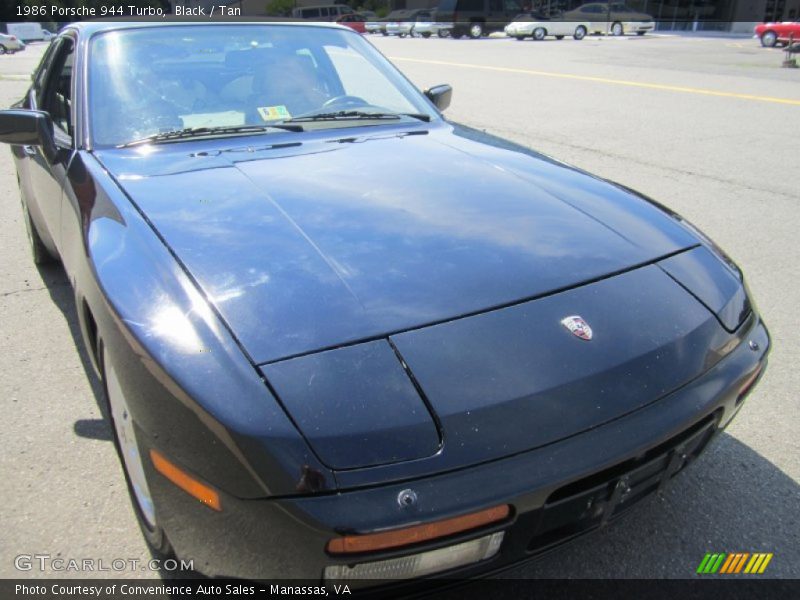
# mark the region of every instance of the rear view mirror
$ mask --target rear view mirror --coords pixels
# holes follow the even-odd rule
[[[54,139],[53,124],[48,113],[40,111],[20,109],[0,110],[0,142],[14,145],[33,146],[40,147],[44,156],[51,162],[55,157],[57,150]]]
[[[450,104],[452,96],[452,87],[447,84],[441,84],[428,89],[424,93],[440,111],[444,111]]]

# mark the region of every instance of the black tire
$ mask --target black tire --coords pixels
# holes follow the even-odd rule
[[[404,33],[399,33],[397,34],[399,38],[403,38],[407,35]]]
[[[56,258],[52,255],[43,242],[33,221],[29,213],[26,203],[22,200],[22,211],[33,262],[37,265],[44,265],[56,262]]]
[[[581,25],[577,27],[573,35],[574,39],[579,41],[583,39],[587,34],[587,31],[585,27]]]
[[[637,36],[644,36],[646,32],[642,31],[636,32],[637,34]]]
[[[470,24],[468,31],[468,34],[471,39],[480,39],[484,34],[484,24],[479,22],[475,22]]]
[[[450,33],[452,38],[455,39],[461,39],[465,34],[464,30],[460,27],[454,27],[451,31]]]
[[[542,41],[546,37],[547,33],[545,29],[541,27],[537,27],[539,28],[534,29],[532,38],[537,41]]]
[[[558,35],[554,36],[556,38],[556,40],[560,40],[564,39],[565,36],[563,35]]]
[[[516,35],[518,36],[514,36],[517,41],[524,41],[525,37],[524,35]]]
[[[437,35],[439,38],[443,38],[450,37],[450,30],[446,29],[440,29],[437,31]]]
[[[611,34],[616,37],[620,37],[624,35],[624,28],[620,22],[614,22],[611,27]]]
[[[429,32],[425,32],[421,34],[423,38],[427,39],[431,37],[431,33]]]
[[[104,400],[110,423],[114,445],[118,455],[125,479],[132,506],[144,538],[157,558],[162,559],[174,557],[174,551],[163,529],[156,523],[151,526],[144,517],[142,510],[136,497],[120,444],[112,411],[108,388],[108,379],[106,375],[107,357],[102,341],[98,341],[97,355],[101,374]]]
[[[775,47],[778,42],[778,38],[776,33],[771,30],[767,30],[760,36],[760,40],[763,47]]]
[[[0,45],[0,55],[3,55],[7,53],[7,49],[2,45]]]
[[[381,30],[381,34],[384,36],[388,36],[388,32],[384,31],[386,30]]]

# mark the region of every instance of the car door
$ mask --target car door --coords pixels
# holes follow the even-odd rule
[[[17,172],[19,186],[22,199],[26,206],[32,220],[43,241],[50,251],[55,253],[55,246],[46,228],[44,218],[31,188],[30,173],[33,154],[32,148],[24,146],[11,146]],[[32,77],[32,84],[27,94],[15,107],[32,108],[36,107],[36,100],[42,93],[46,79],[46,75],[55,53],[56,43],[54,42],[46,51]]]
[[[550,23],[547,30],[553,35],[564,36],[573,34],[569,24],[565,21],[565,17],[560,13],[554,13],[550,18]]]
[[[49,160],[43,154],[40,148],[29,146],[22,147],[25,156],[29,195],[28,199],[34,204],[41,221],[36,223],[40,233],[45,232],[57,249],[59,245],[62,189],[67,167],[74,151],[73,144],[72,84],[75,40],[68,36],[59,39],[48,57],[46,68],[40,74],[42,82],[36,82],[27,102],[31,108],[48,112],[53,120],[54,130],[54,137],[58,151],[54,160]],[[37,89],[36,83],[40,83],[41,87]]]

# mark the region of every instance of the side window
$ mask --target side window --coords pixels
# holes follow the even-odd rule
[[[57,50],[47,80],[40,105],[41,109],[49,113],[55,126],[71,136],[73,132],[71,115],[72,101],[72,80],[74,57],[74,42],[66,37]]]
[[[60,44],[60,41],[53,41],[44,55],[34,76],[32,88],[34,104],[33,108],[37,108],[42,105],[43,97],[43,93],[48,75],[50,71],[53,60],[57,53],[57,49]]]

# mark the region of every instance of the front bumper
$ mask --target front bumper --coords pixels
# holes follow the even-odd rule
[[[374,561],[426,551],[505,530],[505,537],[498,554],[490,559],[449,573],[463,578],[502,569],[543,552],[612,520],[667,482],[701,453],[708,443],[736,414],[743,403],[742,386],[766,365],[770,343],[767,330],[754,314],[742,325],[741,344],[699,378],[658,401],[588,432],[504,459],[417,480],[322,495],[244,501],[221,493],[222,512],[211,511],[152,471],[148,474],[159,517],[179,557],[194,560],[194,568],[208,575],[254,579],[287,578],[320,581],[326,566]],[[512,518],[505,523],[400,550],[387,551],[344,560],[329,556],[324,549],[329,539],[344,533],[363,533],[452,517],[504,503],[513,506]],[[419,499],[412,508],[402,508],[397,501],[399,492],[411,488]]]
[[[528,36],[532,35],[533,28],[532,26],[518,25],[508,25],[504,30],[507,36],[511,37],[522,36]]]

